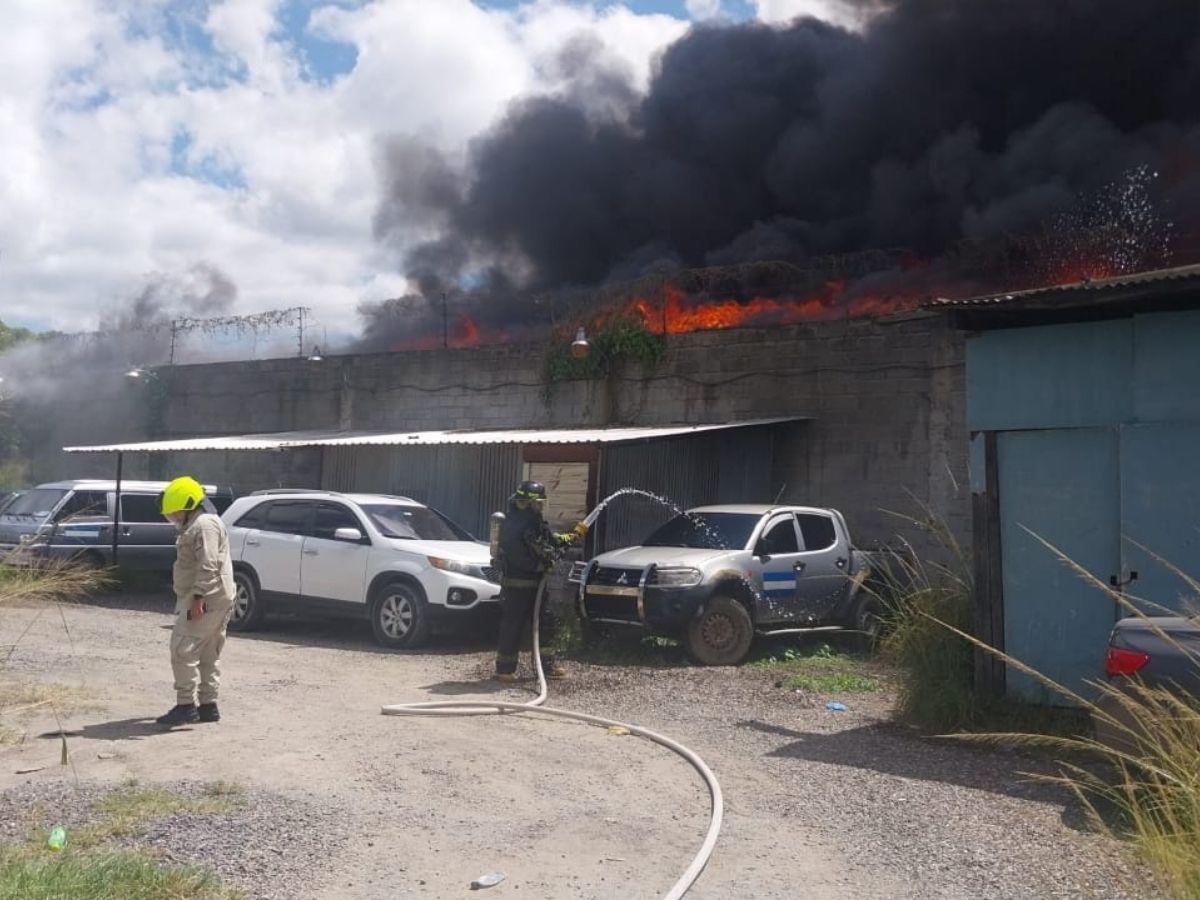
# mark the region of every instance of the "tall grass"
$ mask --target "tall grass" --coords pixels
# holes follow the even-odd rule
[[[0,562],[0,610],[17,603],[47,602],[55,606],[68,642],[73,641],[61,603],[75,599],[108,583],[109,575],[106,571],[81,566],[60,560],[22,560],[19,553]],[[11,725],[13,718],[37,707],[49,706],[61,728],[61,712],[74,703],[84,692],[59,685],[40,684],[36,685],[13,681],[4,677],[8,661],[25,636],[42,615],[40,610],[7,647],[0,647],[0,745],[21,740],[20,732]],[[67,758],[65,735],[62,739],[64,765]]]
[[[974,613],[974,587],[970,559],[945,522],[926,511],[923,519],[906,518],[908,522],[931,534],[943,551],[941,561],[923,560],[905,539],[898,549],[887,551],[868,588],[876,592],[884,609],[885,627],[880,646],[884,659],[900,671],[897,711],[903,719],[929,731],[967,727],[976,721],[981,710],[973,688],[973,651],[971,645],[950,631],[935,624],[934,620],[946,622],[963,632],[972,630]]]
[[[1200,898],[1200,697],[1173,686],[1148,686],[1137,678],[1087,682],[1095,695],[1085,695],[1059,683],[1021,661],[945,623],[937,623],[968,642],[998,657],[1088,713],[1095,724],[1095,734],[1070,737],[1021,733],[958,735],[967,740],[1012,742],[1049,748],[1082,758],[1085,762],[1061,764],[1061,774],[1047,779],[1066,785],[1081,800],[1097,827],[1131,840],[1159,879],[1163,890],[1175,898]],[[1030,532],[1059,562],[1131,616],[1138,617],[1163,641],[1186,654],[1187,650],[1142,611],[1155,605],[1112,588],[1047,541]],[[1173,564],[1160,560],[1199,596],[1200,583]],[[1200,657],[1192,662],[1200,671]]]
[[[84,595],[109,583],[111,579],[110,573],[105,570],[82,566],[65,560],[23,560],[18,553],[14,556],[0,560],[0,607],[20,602],[40,601],[65,601]]]
[[[881,581],[889,613],[890,631],[883,640],[883,652],[900,671],[899,713],[920,726],[954,732],[957,739],[1042,747],[1060,755],[1059,774],[1045,778],[1068,787],[1079,799],[1098,828],[1130,841],[1157,876],[1163,891],[1177,898],[1200,898],[1200,697],[1173,689],[1147,686],[1136,679],[1092,682],[1086,694],[1060,683],[972,635],[974,592],[969,561],[944,523],[932,518],[919,522],[930,530],[945,549],[946,562],[922,561],[911,552],[891,553]],[[1090,720],[1096,729],[1072,727],[1059,734],[1061,720],[1050,716],[1042,724],[1023,716],[1019,727],[980,733],[964,732],[1012,719],[1013,704],[977,696],[972,685],[972,659],[975,648],[1003,659],[1009,667],[1031,677],[1083,713],[1075,722]],[[1068,569],[1098,591],[1097,601],[1116,601],[1128,615],[1141,617],[1160,638],[1184,650],[1142,611],[1155,606],[1114,589],[1035,534],[1035,538]],[[1168,561],[1157,558],[1200,596],[1200,583]]]

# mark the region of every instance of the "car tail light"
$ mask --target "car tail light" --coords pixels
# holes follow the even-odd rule
[[[1150,655],[1117,647],[1110,646],[1107,651],[1105,662],[1105,670],[1108,676],[1112,677],[1119,676],[1129,676],[1135,674],[1147,665],[1150,660]]]

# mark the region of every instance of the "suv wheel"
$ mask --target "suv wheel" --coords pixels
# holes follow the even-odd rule
[[[265,611],[256,580],[247,572],[237,569],[234,574],[235,593],[228,629],[236,632],[253,630],[261,624]]]
[[[375,639],[381,645],[392,649],[417,647],[424,643],[429,634],[429,610],[423,591],[413,583],[397,580],[385,584],[376,591],[376,595],[371,607],[371,623]]]
[[[735,665],[741,662],[748,653],[753,639],[753,625],[749,614],[743,605],[730,597],[718,596],[709,601],[687,627],[686,644],[689,654],[698,662],[705,665]]]

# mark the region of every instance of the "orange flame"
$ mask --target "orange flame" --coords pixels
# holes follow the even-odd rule
[[[936,293],[942,296],[966,295],[979,287],[969,282],[919,286],[929,265],[913,257],[900,268],[915,279],[904,278],[905,286],[896,292],[866,293],[863,282],[851,283],[840,279],[830,280],[803,296],[755,297],[746,300],[728,299],[693,299],[679,286],[668,283],[652,294],[634,297],[623,305],[595,314],[589,326],[596,329],[615,319],[628,318],[640,323],[649,331],[660,334],[676,334],[743,327],[792,325],[797,323],[885,316],[914,309]],[[537,326],[515,326],[515,330],[483,326],[467,315],[459,315],[445,333],[433,333],[407,338],[391,346],[394,351],[429,350],[443,348],[469,348],[537,337]],[[1058,285],[1105,278],[1116,274],[1106,262],[1080,260],[1063,265],[1060,269],[1038,280],[1043,284]]]
[[[881,316],[914,307],[922,298],[915,296],[860,296],[845,300],[846,282],[830,281],[811,296],[800,298],[787,297],[775,298],[757,297],[744,301],[730,299],[689,303],[686,294],[674,284],[665,286],[661,301],[638,296],[617,312],[596,316],[592,325],[597,328],[612,319],[624,316],[638,319],[649,330],[656,333],[678,334],[704,330],[718,330],[758,324],[783,325],[845,317]]]
[[[395,352],[430,350],[442,348],[459,349],[504,342],[508,338],[507,333],[501,330],[485,330],[473,319],[466,315],[459,315],[446,334],[426,334],[406,338],[393,344],[390,349]]]

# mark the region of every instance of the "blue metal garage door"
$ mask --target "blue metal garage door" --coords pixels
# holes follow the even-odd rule
[[[1084,428],[1002,433],[998,437],[998,459],[1006,651],[1071,689],[1085,691],[1084,679],[1101,677],[1103,652],[1115,618],[1115,603],[1101,591],[1085,583],[1028,531],[1035,532],[1105,582],[1119,570],[1120,558],[1117,430],[1112,428]],[[1030,700],[1059,704],[1065,702],[1034,680],[1010,669],[1007,682],[1010,694]]]
[[[1121,477],[1122,531],[1127,539],[1124,544],[1125,577],[1136,571],[1139,577],[1127,587],[1130,594],[1181,611],[1195,603],[1195,594],[1184,580],[1131,542],[1135,541],[1193,577],[1200,575],[1200,426],[1179,424],[1148,424],[1123,427],[1121,444]]]

